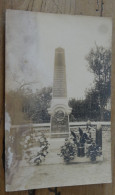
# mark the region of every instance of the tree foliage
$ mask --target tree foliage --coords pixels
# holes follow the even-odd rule
[[[111,50],[105,48],[101,46],[95,46],[95,48],[91,49],[89,53],[86,58],[86,59],[88,63],[88,70],[92,72],[94,75],[94,87],[90,89],[87,90],[84,100],[77,100],[74,98],[70,100],[69,101],[69,105],[72,109],[72,113],[70,115],[70,121],[87,121],[88,119],[97,121],[102,120],[110,120],[110,112],[111,111],[106,108],[109,100],[110,100],[111,88]],[[22,83],[19,88],[15,91],[11,91],[7,93],[6,94],[6,109],[10,115],[12,124],[22,124],[30,122],[35,123],[41,123],[50,122],[50,116],[47,109],[51,106],[50,105],[52,97],[52,88],[50,87],[45,87],[34,92],[28,87],[26,87],[32,83]]]
[[[91,94],[95,96],[95,94],[97,98],[93,97],[95,98],[93,99],[97,101],[97,107],[101,108],[100,109],[100,120],[103,120],[104,118],[104,114],[105,106],[106,106],[109,99],[110,99],[111,91],[111,56],[112,58],[111,50],[109,49],[107,49],[101,46],[100,47],[96,45],[95,48],[91,49],[91,50],[86,58],[86,59],[88,62],[88,66],[90,71],[93,72],[93,73],[95,77],[94,84],[94,88],[87,93],[86,95],[86,99],[87,99],[89,95],[91,98]]]
[[[109,49],[107,49],[101,46],[100,47],[96,46],[92,49],[91,50],[87,56],[86,59],[88,62],[88,70],[94,74],[94,87],[86,91],[85,99],[84,100],[80,100],[72,99],[69,101],[69,106],[72,107],[72,112],[70,115],[70,120],[73,121],[77,121],[88,120],[88,119],[97,121],[102,120],[110,120],[110,110],[106,109],[107,104],[110,99],[111,91],[111,50]]]
[[[100,46],[100,47],[96,45],[95,48],[91,49],[91,50],[86,58],[87,62],[88,60],[89,70],[94,73],[95,77],[95,81],[98,82],[98,81],[100,82],[101,81],[105,83],[106,82],[110,81],[111,71],[111,50],[109,49],[105,49],[104,47]]]
[[[40,123],[49,122],[50,120],[50,116],[48,113],[47,109],[48,107],[49,109],[52,96],[52,88],[50,87],[45,87],[39,90],[35,90],[37,91],[33,93],[31,89],[27,88],[22,88],[15,91],[11,91],[6,94],[6,109],[8,112],[11,118],[11,123],[14,124],[22,124],[30,122],[31,123]]]
[[[48,114],[48,110],[47,110],[50,106],[51,99],[52,97],[51,92],[52,94],[52,88],[50,87],[47,88],[45,87],[40,90],[36,91],[36,93],[34,93],[31,99],[29,97],[29,101],[27,101],[25,105],[25,102],[23,108],[24,110],[22,111],[26,112],[28,118],[32,120],[32,122],[36,123],[40,123],[49,122],[50,120],[50,115]]]

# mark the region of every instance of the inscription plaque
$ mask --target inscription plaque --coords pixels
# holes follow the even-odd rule
[[[68,137],[69,133],[69,128],[68,117],[69,117],[68,115],[63,113],[64,112],[58,111],[58,114],[57,111],[54,115],[53,117],[52,115],[51,122],[51,137]],[[52,134],[55,133],[57,134]]]

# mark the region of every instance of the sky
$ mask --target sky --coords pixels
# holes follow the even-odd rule
[[[55,48],[60,47],[64,48],[65,52],[66,71],[67,83],[67,90],[68,98],[77,98],[75,99],[85,98],[85,93],[86,89],[93,87],[94,76],[88,69],[88,63],[85,59],[91,49],[95,47],[95,45],[102,46],[107,48],[111,48],[112,38],[112,22],[111,18],[100,17],[82,16],[78,16],[58,14],[50,14],[33,12],[25,11],[7,10],[6,17],[6,91],[15,90],[20,87],[24,83],[30,83],[28,87],[32,88],[33,92],[37,89],[44,87],[52,86],[53,84],[54,59],[55,53]]]

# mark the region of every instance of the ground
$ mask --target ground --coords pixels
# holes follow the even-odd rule
[[[53,144],[55,146],[54,151],[50,152],[49,153],[45,161],[41,164],[37,166],[29,165],[24,159],[20,161],[18,166],[15,170],[14,175],[11,180],[9,184],[7,184],[7,191],[12,191],[21,190],[42,188],[58,186],[82,185],[84,184],[105,183],[110,183],[111,181],[111,151],[110,132],[104,132],[103,135],[103,161],[102,161],[95,163],[88,162],[83,163],[69,164],[65,164],[61,158],[55,153],[57,153],[56,148],[57,148],[56,144],[61,145],[62,143],[59,144],[59,140],[54,139],[53,137],[52,143],[49,150],[52,149]]]

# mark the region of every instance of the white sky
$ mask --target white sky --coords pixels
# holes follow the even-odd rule
[[[60,47],[65,49],[66,72],[67,78],[67,86],[68,98],[74,97],[77,98],[85,98],[85,89],[93,86],[93,82],[94,76],[88,70],[87,66],[87,62],[85,59],[86,55],[89,53],[90,49],[95,47],[95,43],[100,46],[103,46],[109,48],[111,47],[112,31],[112,22],[111,18],[96,17],[80,16],[76,16],[40,13],[20,11],[7,10],[6,20],[6,91],[17,88],[24,82],[38,82],[29,86],[34,90],[46,86],[52,86],[53,82],[54,56],[55,48]]]

